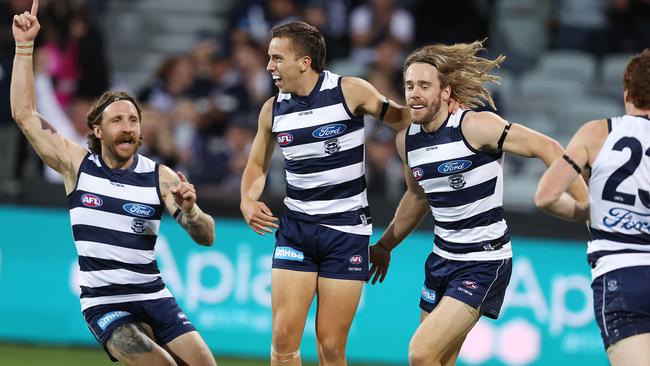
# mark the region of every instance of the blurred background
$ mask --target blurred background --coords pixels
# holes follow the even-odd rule
[[[507,60],[496,73],[501,77],[501,85],[491,85],[499,115],[552,136],[564,145],[584,121],[623,114],[622,73],[630,55],[650,46],[650,0],[458,0],[453,2],[406,0],[185,0],[42,0],[39,15],[42,28],[37,41],[35,59],[37,109],[62,134],[85,146],[85,116],[93,99],[109,88],[127,89],[139,96],[143,109],[141,153],[185,173],[196,186],[201,207],[217,219],[217,244],[211,249],[198,248],[168,219],[158,243],[159,260],[166,282],[219,359],[235,358],[222,364],[244,365],[267,358],[270,342],[270,266],[273,238],[256,236],[244,224],[239,211],[239,184],[256,129],[258,112],[263,102],[276,92],[266,68],[270,27],[299,18],[319,28],[327,40],[327,68],[342,75],[364,77],[391,99],[402,102],[401,68],[406,53],[428,43],[473,42],[487,37],[485,57],[506,54]],[[11,23],[13,14],[29,10],[32,0],[0,0],[0,220],[4,234],[0,241],[0,364],[55,364],[54,354],[63,356],[62,364],[108,364],[85,325],[79,312],[75,256],[61,179],[52,170],[45,168],[11,119],[9,89],[14,50]],[[481,320],[470,336],[459,361],[465,365],[549,365],[553,364],[606,365],[606,358],[593,317],[589,273],[585,258],[586,228],[552,219],[533,208],[535,186],[545,167],[541,162],[506,156],[504,201],[515,250],[513,278],[499,322]],[[423,263],[433,243],[432,221],[427,221],[395,253],[388,280],[379,287],[368,286],[350,337],[349,356],[352,364],[405,364],[408,341],[417,324]],[[394,132],[371,118],[367,118],[366,162],[369,199],[378,236],[387,225],[404,190],[401,164],[394,147]],[[279,150],[275,153],[263,198],[277,215],[281,213],[285,187],[283,159]],[[315,359],[313,326],[306,329],[302,354]]]

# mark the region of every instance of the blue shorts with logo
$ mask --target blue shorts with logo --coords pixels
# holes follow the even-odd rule
[[[154,333],[156,344],[164,345],[181,335],[196,330],[172,297],[158,299],[93,306],[83,311],[84,318],[95,337],[102,345],[112,361],[117,361],[108,350],[106,344],[113,332],[122,325],[130,323],[146,323],[151,327]]]
[[[650,333],[650,298],[648,294],[650,274],[650,266],[638,266],[618,269],[604,274],[596,278],[592,283],[595,317],[600,329],[605,349],[619,341],[625,338],[640,334]]]
[[[367,281],[369,273],[368,259],[369,255],[369,236],[347,233],[318,224],[289,218],[285,214],[280,222],[279,227],[276,231],[276,241],[272,264],[273,268],[310,272],[317,272],[319,276],[328,278]]]
[[[512,259],[481,261],[465,261],[449,260],[431,252],[425,263],[425,280],[421,295],[420,308],[425,311],[432,312],[443,296],[448,296],[456,299],[475,308],[480,308],[483,315],[493,319],[497,319],[503,302],[506,288],[509,282],[512,270]]]

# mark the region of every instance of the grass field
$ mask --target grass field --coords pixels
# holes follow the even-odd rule
[[[56,347],[29,345],[0,344],[0,365],[5,366],[110,366],[114,366],[119,364],[111,362],[103,351],[98,348],[84,348]],[[257,366],[268,365],[268,361],[264,360],[256,360],[225,358],[217,356],[217,361],[219,366]],[[314,364],[306,363],[303,365],[316,365]]]

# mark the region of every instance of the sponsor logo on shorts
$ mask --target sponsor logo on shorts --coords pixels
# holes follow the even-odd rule
[[[472,164],[472,162],[468,160],[453,160],[455,161],[450,161],[439,165],[437,169],[439,173],[444,174],[450,174],[460,172],[465,170],[469,168]]]
[[[286,146],[290,144],[293,140],[294,138],[292,134],[288,133],[281,133],[277,135],[277,139],[278,143],[282,146]]]
[[[608,280],[607,283],[607,290],[610,291],[614,291],[618,290],[618,284],[617,280],[613,279],[615,280]]]
[[[421,296],[423,300],[430,303],[435,304],[436,300],[436,295],[435,291],[431,290],[424,286],[423,287],[421,292]]]
[[[154,215],[155,209],[149,206],[141,204],[135,203],[128,203],[123,205],[123,210],[130,214],[140,217],[150,217]]]
[[[189,324],[191,323],[188,319],[186,315],[182,312],[178,312],[180,313],[177,313],[177,317],[179,320],[183,320],[183,323],[181,324]]]
[[[458,288],[457,286],[457,290],[466,294],[470,296],[473,296],[473,292],[470,291],[464,288],[459,286]]]
[[[297,261],[303,262],[304,258],[304,254],[298,250],[290,247],[276,247],[274,254],[274,258],[277,259]]]
[[[351,271],[362,271],[362,268],[358,267],[348,267],[348,270]]]
[[[360,265],[363,261],[363,257],[360,255],[354,255],[349,258],[349,262],[354,265]]]
[[[103,205],[103,201],[100,197],[93,194],[83,194],[81,198],[81,201],[84,206],[89,207],[100,207]]]
[[[330,125],[323,126],[317,129],[312,132],[312,136],[316,138],[325,139],[340,135],[348,128],[345,124],[332,124]]]
[[[474,281],[470,280],[466,280],[461,283],[467,288],[472,289],[477,289],[478,287],[477,283]]]
[[[423,169],[419,168],[413,168],[412,171],[413,175],[416,180],[420,180],[423,177],[424,173]]]
[[[104,330],[114,321],[123,317],[130,315],[130,313],[129,312],[121,311],[114,311],[108,313],[104,315],[97,321],[97,325],[103,330]]]

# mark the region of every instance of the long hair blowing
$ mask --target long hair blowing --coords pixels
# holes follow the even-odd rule
[[[477,56],[479,52],[485,51],[483,40],[470,43],[460,43],[452,45],[434,44],[417,49],[408,56],[404,66],[404,73],[412,63],[427,63],[437,68],[441,90],[451,85],[451,97],[462,105],[472,108],[484,106],[486,101],[496,111],[496,107],[491,94],[485,86],[486,82],[500,83],[498,76],[489,74],[490,70],[499,66],[505,60],[505,56],[500,55],[493,60]]]

